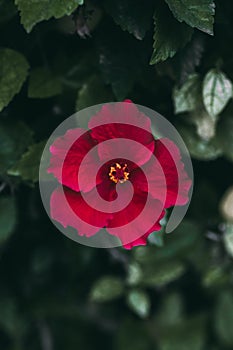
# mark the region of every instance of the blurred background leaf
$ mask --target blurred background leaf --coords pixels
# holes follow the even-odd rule
[[[20,90],[27,76],[28,71],[29,67],[28,63],[23,55],[13,50],[9,49],[1,49],[0,52],[0,111],[2,111],[4,107],[6,107],[12,99]]]
[[[232,334],[233,296],[232,216],[233,104],[232,98],[233,60],[232,42],[233,38],[233,2],[226,0],[157,0],[139,1],[127,0],[69,0],[65,1],[0,0],[0,202],[0,350],[56,350],[84,348],[88,350],[98,349],[131,350],[229,350],[233,348]],[[184,221],[170,234],[166,234],[164,229],[170,214],[170,209],[161,223],[162,229],[151,234],[146,246],[137,247],[130,251],[120,248],[99,250],[79,245],[60,234],[50,221],[41,202],[38,183],[40,159],[46,141],[61,122],[77,111],[95,104],[125,99],[149,107],[166,117],[177,128],[184,140],[192,158],[195,179],[193,197]],[[85,114],[78,126],[87,127]],[[157,135],[156,122],[152,130]]]
[[[2,244],[10,235],[13,231],[15,227],[16,223],[16,206],[14,198],[9,196],[7,197],[5,196],[3,197],[4,196],[0,197],[0,244]]]
[[[104,277],[103,277],[94,284],[90,293],[90,299],[93,301],[97,302],[101,302],[110,301],[121,296],[124,290],[123,284],[121,280],[119,278],[111,276],[106,276]]]

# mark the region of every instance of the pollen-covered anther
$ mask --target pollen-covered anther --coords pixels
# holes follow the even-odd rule
[[[126,182],[129,178],[129,173],[127,170],[127,164],[124,164],[123,166],[118,163],[115,163],[115,165],[110,167],[109,178],[115,183],[122,183]]]

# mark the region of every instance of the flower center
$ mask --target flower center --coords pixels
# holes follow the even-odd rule
[[[115,165],[110,167],[110,171],[109,174],[110,180],[111,180],[116,183],[121,182],[119,183],[123,183],[126,182],[129,178],[129,172],[127,172],[127,164],[124,164],[123,166],[118,163],[115,163]]]

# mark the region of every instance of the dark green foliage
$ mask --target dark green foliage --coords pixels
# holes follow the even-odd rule
[[[113,300],[118,297],[122,295],[123,291],[124,290],[122,281],[118,278],[115,278],[111,276],[105,276],[98,280],[97,282],[92,288],[90,295],[90,300],[96,302],[104,302]]]
[[[2,244],[8,237],[11,234],[15,227],[16,221],[16,210],[15,205],[14,198],[13,198],[9,196],[1,196],[0,201],[0,244]]]
[[[165,0],[169,6],[175,17],[181,22],[185,22],[189,25],[209,34],[213,34],[213,29],[215,9],[215,4],[213,0],[181,0],[183,1],[175,0]]]
[[[121,26],[122,29],[127,31],[132,34],[138,39],[141,40],[144,38],[147,31],[150,27],[152,23],[151,18],[151,13],[154,7],[152,2],[148,2],[147,6],[143,6],[145,5],[143,0],[136,1],[132,0],[127,1],[121,0],[106,0],[104,3],[106,10],[113,18],[116,23]]]
[[[49,70],[43,67],[41,69],[40,67],[35,69],[31,72],[29,80],[28,95],[29,98],[47,98],[61,94],[62,90],[62,86],[61,82],[58,77],[54,76],[53,75]]]
[[[3,120],[0,126],[0,170],[2,175],[5,175],[5,173],[9,168],[15,164],[15,163],[26,149],[32,142],[32,132],[25,123],[21,121],[17,121],[14,125],[8,120]]]
[[[164,6],[156,7],[154,15],[154,37],[153,35],[154,42],[153,46],[154,50],[149,64],[155,64],[161,61],[164,61],[168,59],[173,57],[179,49],[183,48],[190,40],[193,32],[190,27],[183,23],[179,23],[172,15],[166,5],[162,5]]]
[[[8,170],[8,174],[11,175],[16,176],[20,176],[23,180],[27,181],[37,182],[39,179],[38,165],[40,162],[41,157],[45,144],[46,143],[42,141],[42,142],[31,145],[26,153],[25,152],[19,160],[19,161],[15,163],[13,167]]]
[[[104,350],[231,350],[233,346],[233,222],[232,217],[233,203],[229,200],[226,205],[224,194],[232,185],[233,137],[233,113],[232,92],[233,70],[233,3],[228,0],[100,0],[42,0],[0,0],[0,280],[0,350],[74,350],[78,349],[95,350],[100,348]],[[122,248],[96,249],[79,245],[60,234],[51,223],[42,206],[38,185],[40,158],[46,141],[57,126],[76,111],[95,104],[113,101],[121,101],[126,98],[158,111],[177,127],[185,142],[193,160],[194,174],[194,196],[185,218],[172,234],[165,234],[164,226],[170,214],[168,209],[162,230],[151,235],[147,247],[136,247],[131,252]],[[88,121],[80,120],[80,126],[85,127]],[[156,122],[153,127],[156,135]]]
[[[40,1],[26,0],[15,0],[15,4],[17,5],[20,12],[21,22],[29,33],[37,23],[41,21],[50,19],[52,17],[59,18],[65,15],[71,14],[77,7],[83,3],[83,0],[68,0],[64,2],[60,0],[55,0],[51,1],[47,0]]]
[[[27,72],[29,67],[27,62],[23,55],[13,50],[9,49],[1,49],[0,52],[0,111],[2,111],[4,107],[6,107],[12,99],[20,90],[27,76]]]

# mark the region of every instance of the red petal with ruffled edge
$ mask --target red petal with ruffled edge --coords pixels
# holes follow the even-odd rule
[[[158,200],[154,199],[146,194],[142,192],[135,192],[132,200],[129,205],[121,211],[117,213],[115,213],[113,218],[107,223],[106,230],[112,235],[118,237],[121,241],[123,246],[131,246],[138,245],[138,242],[142,241],[145,242],[146,237],[152,232],[161,228],[159,222],[159,221],[165,214],[162,203]]]
[[[79,168],[82,161],[85,156],[96,144],[92,139],[89,132],[88,132],[83,129],[78,128],[76,129],[68,130],[65,135],[60,137],[56,139],[50,147],[50,151],[52,155],[50,161],[50,166],[47,171],[55,176],[61,184],[68,187],[73,190],[78,191],[82,190],[85,191],[90,191],[97,183],[90,185],[87,174],[90,174],[92,171],[98,164],[98,156],[97,151],[89,154],[87,162],[84,165],[81,172],[79,172]],[[78,176],[80,176],[82,183],[82,188],[80,188],[78,181]]]
[[[84,200],[80,192],[78,193],[67,188],[60,187],[53,191],[50,200],[50,207],[51,215],[52,219],[57,221],[64,227],[70,226],[76,229],[80,236],[85,236],[89,237],[95,234],[102,228],[107,225],[108,221],[113,218],[111,213],[104,213],[94,209],[87,204]],[[93,191],[90,191],[87,195],[89,199],[96,203],[96,209],[98,206],[98,198],[95,196]]]
[[[128,101],[124,103],[104,105],[98,113],[90,119],[88,126],[91,130],[92,137],[99,143],[107,140],[124,138],[135,141],[144,146],[152,152],[154,151],[154,138],[151,129],[151,121],[146,115],[139,111],[136,105]],[[111,154],[110,143],[102,145],[100,144],[99,152],[100,158],[103,153],[103,149],[107,154]],[[141,158],[140,165],[148,161],[148,153],[144,152],[141,145]]]
[[[130,161],[134,163],[131,168],[132,169],[136,167],[140,166],[148,162],[153,154],[152,150],[150,150],[137,142],[129,139],[114,139],[101,143],[97,146],[98,148],[98,156],[102,162],[106,162],[110,159],[124,158],[127,165]]]
[[[171,141],[165,138],[155,141],[155,150],[154,152],[155,158],[151,157],[150,161],[146,164],[142,166],[142,169],[146,175],[147,182],[143,176],[142,178],[141,173],[132,172],[132,177],[134,177],[134,181],[141,190],[147,192],[148,190],[148,181],[150,184],[150,194],[164,203],[164,209],[176,205],[185,205],[189,199],[189,192],[192,182],[189,178],[185,170],[178,147]]]
[[[129,243],[124,245],[124,248],[129,250],[136,246],[145,246],[147,243],[147,239],[150,234],[155,231],[159,231],[161,229],[160,220],[164,217],[165,213],[164,209],[160,216],[158,220],[154,225],[147,233],[135,240]]]

